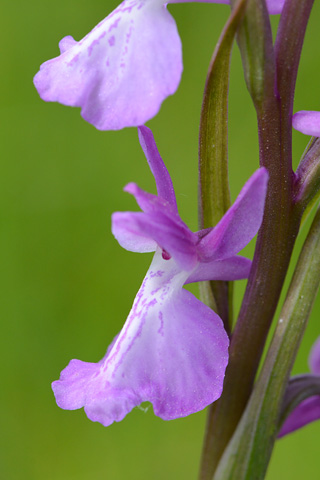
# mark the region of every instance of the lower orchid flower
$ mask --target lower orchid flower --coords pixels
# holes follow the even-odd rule
[[[97,363],[88,363],[73,359],[63,371],[59,380],[52,383],[58,405],[65,409],[77,409],[83,407],[89,419],[100,422],[105,426],[123,419],[132,408],[146,401],[151,402],[156,415],[167,421],[199,411],[216,400],[221,395],[225,370],[227,365],[229,340],[219,316],[182,286],[187,283],[208,280],[233,280],[247,278],[251,264],[250,260],[236,255],[257,233],[262,220],[268,177],[267,171],[262,167],[250,178],[233,205],[214,228],[194,233],[187,227],[178,214],[175,194],[170,176],[159,154],[151,132],[147,127],[139,127],[139,138],[157,185],[158,196],[146,193],[135,184],[130,184],[124,189],[135,197],[143,212],[116,212],[112,218],[112,231],[121,246],[135,252],[155,252],[151,265],[138,292],[128,317],[120,333],[112,343],[103,359]]]
[[[312,422],[320,419],[320,394],[315,396],[312,396],[302,401],[289,415],[283,424],[280,431],[278,438],[295,431]],[[320,377],[320,338],[318,338],[311,351],[309,359],[309,365],[312,374]]]
[[[115,130],[130,126],[142,125],[157,113],[164,99],[175,92],[179,85],[183,67],[181,43],[174,19],[166,8],[167,3],[182,3],[183,0],[125,0],[87,35],[77,43],[71,36],[64,37],[59,44],[61,55],[42,64],[34,79],[34,83],[42,99],[46,101],[56,101],[65,105],[80,107],[83,118],[100,130]],[[285,0],[267,0],[270,13],[280,13]],[[230,3],[226,0],[201,0],[208,3]]]

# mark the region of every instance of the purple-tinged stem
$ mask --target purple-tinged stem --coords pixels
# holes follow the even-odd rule
[[[313,6],[314,0],[287,0],[284,6],[280,19],[275,45],[277,76],[277,88],[281,104],[281,113],[282,123],[286,124],[287,132],[290,130],[290,144],[287,140],[288,145],[283,145],[291,151],[291,132],[294,95],[299,63],[306,30],[311,11]]]
[[[293,97],[299,60],[306,27],[313,1],[309,0],[291,0],[286,3],[280,22],[276,51],[276,75],[274,75],[271,59],[265,62],[264,79],[265,90],[262,96],[259,91],[259,98],[253,98],[257,112],[260,153],[260,164],[267,168],[270,176],[264,218],[258,237],[252,268],[237,323],[232,338],[229,363],[226,374],[223,394],[208,420],[207,441],[212,447],[211,470],[206,479],[211,479],[222,455],[240,419],[249,398],[267,336],[279,298],[298,231],[302,211],[293,207],[293,193],[294,175],[292,171],[292,129],[291,125]],[[271,29],[268,21],[265,17],[264,30],[264,38],[269,45],[263,50],[270,53]],[[251,25],[248,19],[246,37],[250,37],[247,32]],[[275,86],[271,91],[270,85]]]
[[[319,287],[320,279],[320,211],[319,208],[300,254],[280,315],[280,319],[277,325],[258,379],[255,385],[244,413],[233,437],[224,453],[215,475],[215,480],[264,480],[273,447],[278,433],[278,425],[283,399],[291,370]]]

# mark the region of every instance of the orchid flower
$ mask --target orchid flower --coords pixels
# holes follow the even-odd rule
[[[65,105],[80,107],[83,118],[100,130],[115,130],[130,126],[140,126],[157,114],[163,100],[177,90],[183,69],[181,42],[174,19],[166,9],[167,0],[125,0],[108,16],[97,25],[91,32],[77,43],[71,36],[64,37],[59,44],[61,55],[42,64],[34,79],[34,83],[42,99],[46,101],[56,101]],[[268,0],[269,13],[280,13],[285,0]],[[229,3],[228,0],[216,0],[211,3]],[[181,3],[181,0],[175,0],[168,3]]]
[[[293,128],[302,133],[308,135],[316,137],[320,137],[320,111],[299,111],[293,115],[293,121],[292,119]]]
[[[109,347],[103,359],[97,363],[88,363],[73,359],[63,371],[59,380],[52,383],[58,405],[65,409],[77,409],[83,407],[89,419],[100,422],[105,426],[123,419],[132,408],[146,401],[152,402],[156,415],[167,421],[199,411],[221,396],[225,369],[227,364],[229,340],[219,316],[182,287],[187,283],[205,280],[234,280],[248,277],[251,261],[236,254],[257,234],[262,219],[268,176],[264,168],[259,169],[246,184],[235,202],[216,227],[193,233],[180,218],[171,178],[159,154],[151,131],[146,127],[139,127],[139,136],[141,144],[156,182],[158,195],[147,194],[135,184],[128,184],[125,189],[135,197],[143,212],[116,212],[112,218],[112,231],[121,246],[131,251],[140,252],[156,251],[152,263],[143,281],[128,317],[120,333]]]
[[[316,420],[320,419],[320,395],[316,396],[312,396],[304,400],[292,411],[283,424],[278,437],[279,438],[300,428]],[[309,364],[312,374],[320,376],[320,336],[313,346],[309,358]]]

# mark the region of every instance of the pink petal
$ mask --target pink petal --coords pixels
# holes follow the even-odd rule
[[[119,336],[104,360],[96,364],[87,364],[74,359],[62,373],[60,379],[52,384],[58,405],[62,408],[69,409],[84,407],[87,415],[92,421],[98,421],[106,426],[121,419],[134,407],[145,401],[150,401],[153,405],[155,414],[166,420],[182,417],[201,410],[221,396],[225,370],[228,357],[228,338],[219,317],[189,292],[182,290],[187,274],[179,269],[173,260],[164,261],[158,251],[139,291],[127,320]]]
[[[134,196],[139,206],[144,212],[149,213],[155,213],[160,210],[166,210],[168,214],[174,218],[179,222],[184,225],[185,225],[180,218],[176,209],[165,199],[159,196],[151,194],[140,189],[138,185],[132,182],[128,184],[124,187],[124,191]]]
[[[234,256],[248,244],[258,231],[262,222],[266,192],[267,190],[268,174],[266,168],[260,168],[251,177],[245,185],[234,203],[216,226],[206,235],[201,240],[199,244],[199,252],[206,260],[220,260]]]
[[[300,428],[316,420],[320,419],[320,395],[308,398],[300,403],[301,404],[296,407],[286,420],[283,425],[278,436],[279,438]],[[316,375],[320,375],[320,336],[314,344],[311,350],[309,358],[309,364],[311,372]]]
[[[214,261],[206,263],[201,262],[188,278],[186,282],[187,283],[210,280],[219,280],[230,281],[248,278],[251,266],[251,261],[245,257],[235,256],[228,259],[218,261]]]
[[[174,19],[159,1],[126,0],[77,44],[71,37],[67,37],[60,42],[62,55],[44,63],[33,80],[42,99],[48,101],[56,101],[66,105],[80,107],[83,118],[100,130],[119,129],[129,126],[137,126],[143,124],[157,113],[164,99],[175,92],[179,84],[182,70],[181,44]]]
[[[112,215],[112,232],[119,244],[126,250],[141,253],[155,251],[157,247],[156,241],[152,238],[151,238],[149,233],[146,229],[142,229],[134,217],[132,217],[132,212],[117,212]],[[135,215],[143,216],[143,213],[137,212]]]
[[[95,378],[95,374],[97,370],[97,364],[93,363],[83,362],[75,359],[70,361],[69,365],[61,372],[60,379],[52,384],[56,397],[57,404],[62,408],[72,410],[80,408],[84,405],[85,401],[89,394],[92,383]]]
[[[197,237],[189,229],[166,212],[159,209],[157,212],[150,214],[139,212],[117,212],[112,215],[112,232],[122,247],[132,251],[150,251],[145,248],[147,239],[155,241],[158,246],[166,251],[172,257],[176,260],[182,270],[188,271],[194,268],[198,260],[195,243]],[[150,243],[150,246],[155,244]]]
[[[281,14],[283,8],[286,0],[266,0],[267,7],[269,12],[269,14]]]
[[[283,436],[303,427],[304,426],[316,420],[320,419],[320,396],[315,396],[309,398],[305,400],[296,408],[293,411],[288,417],[284,423],[277,438],[281,438]]]
[[[177,213],[177,207],[174,189],[170,175],[159,153],[151,130],[143,125],[138,128],[139,140],[142,148],[144,152],[151,170],[156,182],[158,196],[168,202]]]
[[[306,135],[314,136],[316,137],[320,137],[320,111],[300,111],[295,113],[293,117],[292,122],[293,128],[297,130]]]

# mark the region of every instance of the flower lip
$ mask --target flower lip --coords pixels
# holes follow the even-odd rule
[[[187,273],[180,270],[174,260],[164,261],[159,248],[138,293],[126,322],[119,335],[114,341],[102,361],[96,364],[73,360],[61,373],[61,378],[52,385],[58,405],[62,408],[69,409],[85,407],[86,414],[92,421],[98,421],[106,426],[115,421],[120,421],[134,407],[145,401],[151,401],[155,414],[166,420],[182,417],[200,410],[217,399],[221,394],[225,369],[227,364],[229,341],[221,320],[216,314],[187,291],[182,289]]]
[[[69,35],[60,42],[61,55],[44,63],[34,78],[34,84],[41,98],[46,101],[55,101],[70,106],[80,107],[83,118],[100,130],[117,130],[129,126],[140,126],[157,114],[164,99],[175,92],[179,84],[182,72],[182,59],[181,44],[175,23],[171,15],[159,0],[143,1],[125,0],[107,17],[79,42],[75,42]]]
[[[177,0],[170,2],[158,0],[125,0],[78,43],[70,36],[64,37],[59,43],[61,55],[43,63],[34,78],[34,84],[41,98],[46,101],[54,101],[69,106],[80,107],[83,118],[100,130],[116,130],[131,126],[140,126],[157,114],[163,101],[177,90],[183,70],[181,42],[174,19],[165,7],[169,3],[184,3]],[[280,13],[285,0],[266,0],[270,13]],[[226,0],[201,0],[205,3],[231,3]]]

